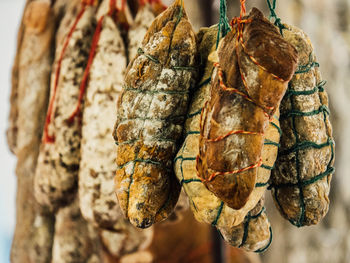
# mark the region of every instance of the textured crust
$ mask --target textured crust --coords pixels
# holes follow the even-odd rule
[[[230,229],[240,225],[243,221],[250,210],[253,209],[265,193],[271,170],[277,157],[279,138],[280,137],[278,120],[274,118],[266,133],[265,142],[262,152],[263,166],[258,169],[256,186],[251,195],[247,203],[239,210],[235,210],[229,207],[225,204],[217,197],[209,191],[197,176],[195,159],[199,152],[199,131],[200,113],[205,103],[210,97],[210,78],[213,67],[213,63],[207,60],[208,55],[211,50],[215,49],[215,45],[217,33],[217,27],[213,27],[208,29],[203,29],[198,33],[199,45],[199,49],[202,63],[206,66],[204,70],[203,76],[199,83],[200,88],[195,92],[191,103],[188,117],[185,126],[186,135],[185,140],[175,159],[175,170],[177,177],[189,198],[192,211],[198,221],[205,222],[213,225],[219,228]]]
[[[14,69],[13,92],[15,89],[16,97],[15,101],[11,100],[12,107],[16,108],[16,118],[11,120],[16,127],[15,134],[10,135],[15,137],[16,149],[12,148],[15,152],[18,158],[16,170],[17,179],[16,214],[16,227],[12,243],[11,254],[11,262],[32,262],[45,263],[50,262],[53,236],[53,227],[54,219],[52,215],[47,213],[40,208],[34,199],[33,183],[34,171],[36,166],[41,134],[46,110],[49,88],[49,81],[53,56],[51,46],[54,41],[56,31],[55,26],[58,19],[50,7],[49,3],[42,1],[31,1],[26,7],[24,14],[24,20],[19,33],[17,55]],[[39,26],[41,30],[36,30],[36,24],[31,21],[37,21],[37,12],[32,12],[39,7],[43,7],[40,17],[49,17]]]
[[[143,5],[145,6],[141,6],[137,13],[133,24],[129,30],[128,33],[128,56],[130,61],[134,59],[138,53],[138,50],[144,38],[144,37],[152,23],[155,18],[155,16],[150,5],[148,4]]]
[[[334,142],[332,136],[332,128],[329,120],[328,99],[321,76],[311,42],[305,33],[298,28],[286,25],[286,29],[283,32],[284,38],[297,49],[299,57],[299,67],[289,85],[289,89],[281,104],[281,127],[283,132],[279,154],[275,169],[272,176],[272,194],[280,213],[293,224],[299,226],[316,224],[324,217],[328,210],[329,202],[330,181],[334,170],[332,166],[334,162]]]
[[[142,51],[129,65],[125,79],[125,88],[118,102],[118,117],[115,128],[114,137],[118,145],[117,150],[117,163],[119,167],[115,178],[117,196],[121,207],[124,213],[135,226],[144,228],[164,219],[171,213],[177,201],[180,189],[172,169],[173,159],[176,153],[178,141],[181,137],[184,119],[187,109],[189,96],[188,92],[193,80],[196,50],[196,43],[193,31],[179,0],[177,1],[155,20],[145,36],[142,46]]]
[[[100,234],[102,243],[109,253],[115,258],[120,258],[129,254],[146,249],[151,243],[153,239],[154,228],[150,228],[141,230],[133,226],[126,220],[119,220],[115,227],[116,232],[102,230]]]
[[[268,126],[269,120],[276,110],[287,88],[288,79],[294,72],[297,60],[295,50],[281,38],[272,24],[267,21],[257,9],[253,9],[248,17],[252,22],[244,25],[242,42],[238,40],[235,30],[228,33],[221,43],[218,49],[218,56],[220,68],[214,74],[211,89],[211,98],[203,111],[202,115],[199,158],[197,164],[197,168],[199,175],[203,180],[208,189],[221,199],[229,206],[237,210],[244,206],[255,187],[257,172],[261,157],[265,131]],[[239,131],[250,132],[247,134],[229,134],[233,131]],[[279,72],[275,68],[287,72],[278,77]],[[254,46],[260,52],[250,52]],[[281,60],[279,56],[290,58],[290,60]],[[228,89],[222,88],[222,81]],[[258,61],[259,65],[255,64],[254,60]],[[237,92],[231,90],[237,88]],[[216,141],[211,141],[220,138],[224,137]],[[263,26],[259,27],[260,22]]]
[[[74,194],[77,183],[80,155],[81,125],[78,117],[72,123],[68,123],[68,119],[74,111],[77,104],[80,85],[90,49],[90,45],[95,23],[93,7],[86,7],[86,10],[79,21],[75,30],[73,33],[63,59],[59,78],[52,121],[49,126],[49,134],[55,136],[55,141],[52,143],[43,143],[41,147],[34,183],[36,200],[41,204],[54,209],[66,202],[69,202]],[[57,61],[60,55],[60,48],[56,55],[56,68],[57,66]],[[53,84],[56,77],[52,77]],[[52,83],[52,91],[54,86]]]
[[[242,248],[248,251],[261,252],[265,251],[268,248],[272,241],[272,230],[263,205],[263,201],[260,201],[253,210],[252,209],[241,224],[235,227],[224,226],[218,229],[224,239],[232,246]]]
[[[80,212],[79,201],[76,199],[69,205],[59,210],[56,215],[55,229],[55,233],[52,252],[52,263],[74,263],[97,262],[102,262],[99,260],[100,255],[98,254],[99,244],[97,231],[90,226],[88,224],[83,218]]]
[[[19,72],[19,68],[20,52],[22,45],[25,30],[24,19],[25,13],[24,11],[21,24],[19,30],[17,34],[17,46],[16,55],[12,69],[11,76],[11,85],[10,106],[10,110],[8,120],[8,127],[6,132],[7,142],[9,148],[12,153],[16,154],[17,133],[18,103],[18,88]],[[27,0],[26,5],[24,10],[27,10],[28,6],[31,1]]]
[[[100,227],[110,229],[113,227],[122,216],[114,189],[113,179],[116,171],[115,156],[111,153],[115,152],[115,145],[112,137],[113,125],[110,120],[115,118],[117,114],[115,102],[118,98],[122,90],[123,77],[126,66],[126,54],[123,40],[117,27],[110,16],[106,16],[104,19],[95,57],[90,70],[89,83],[87,89],[83,114],[82,138],[81,147],[81,157],[79,175],[79,189],[80,205],[84,218],[90,222]]]

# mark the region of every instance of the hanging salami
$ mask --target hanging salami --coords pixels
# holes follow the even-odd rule
[[[126,217],[136,226],[145,228],[167,217],[172,211],[178,199],[180,188],[173,171],[173,159],[178,147],[178,143],[182,134],[182,128],[186,113],[189,100],[189,90],[193,82],[195,71],[196,41],[194,32],[189,22],[181,0],[177,0],[153,22],[146,35],[136,58],[129,64],[125,78],[124,90],[118,102],[118,115],[114,135],[117,145],[117,163],[118,167],[115,179],[116,191],[120,205]]]

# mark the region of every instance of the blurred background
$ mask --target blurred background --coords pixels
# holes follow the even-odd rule
[[[15,224],[15,197],[16,183],[15,170],[16,158],[12,155],[8,149],[6,141],[6,136],[7,122],[9,110],[9,100],[11,87],[10,82],[11,70],[16,48],[16,37],[25,2],[24,0],[0,0],[0,83],[1,87],[0,98],[0,155],[1,177],[2,182],[0,186],[0,262],[9,263],[9,253],[11,245],[11,241]]]
[[[326,88],[329,94],[336,145],[336,174],[332,182],[330,211],[319,226],[298,229],[281,218],[276,209],[272,206],[269,194],[267,194],[268,204],[268,212],[274,232],[274,238],[271,248],[261,256],[261,262],[280,262],[297,263],[328,262],[341,263],[349,262],[350,254],[350,175],[346,164],[350,156],[350,55],[350,0],[277,0],[277,13],[283,22],[295,25],[303,29],[310,37],[314,45],[323,76],[328,83]],[[0,156],[2,175],[2,181],[0,188],[0,262],[9,262],[9,252],[15,221],[15,158],[7,149],[5,134],[9,109],[10,79],[10,74],[16,47],[16,36],[25,0],[0,0],[0,82],[2,89],[0,96]],[[187,10],[196,29],[204,25],[209,25],[218,22],[218,12],[219,1],[201,0],[184,0]],[[247,0],[247,9],[256,6],[269,15],[266,0]],[[239,15],[239,0],[228,0],[229,18]],[[165,4],[170,4],[171,0],[165,0]]]

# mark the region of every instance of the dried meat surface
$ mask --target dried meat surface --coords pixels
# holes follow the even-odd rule
[[[299,66],[293,78],[289,84],[288,90],[281,104],[281,128],[283,132],[281,139],[281,147],[279,151],[276,167],[273,171],[271,180],[272,193],[277,207],[283,216],[296,226],[300,226],[316,224],[328,213],[330,184],[334,170],[333,166],[335,154],[335,147],[332,135],[332,127],[329,119],[328,96],[325,90],[325,81],[322,80],[319,68],[310,39],[303,31],[295,27],[287,25],[283,33],[285,40],[297,49],[299,58]]]
[[[45,141],[45,134],[43,137],[44,142],[41,147],[34,183],[35,189],[35,195],[38,202],[43,205],[54,209],[70,201],[74,196],[77,186],[78,173],[80,158],[81,125],[79,116],[70,123],[69,119],[74,111],[77,104],[80,87],[90,48],[91,41],[95,26],[95,8],[87,6],[76,26],[62,59],[60,72],[58,79],[57,93],[54,102],[54,108],[52,116],[52,120],[48,127],[48,132],[49,136],[53,136],[53,142],[49,142]],[[57,49],[55,66],[56,68],[61,54],[61,49]],[[55,76],[52,77],[51,96],[53,96],[55,85]]]
[[[116,147],[111,136],[113,129],[113,121],[117,115],[117,111],[115,102],[121,93],[124,75],[127,61],[124,43],[118,27],[110,16],[104,16],[102,24],[102,28],[95,55],[90,71],[89,82],[87,88],[83,113],[81,151],[81,157],[79,173],[79,189],[80,205],[84,218],[97,226],[108,229],[112,229],[117,222],[123,218],[114,189],[113,179],[116,171],[115,157],[112,153],[116,151]]]
[[[264,17],[260,11],[254,8],[246,18],[249,22],[233,28],[220,43],[217,54],[218,58],[217,69],[213,76],[211,87],[211,97],[202,113],[200,135],[200,148],[197,169],[200,176],[208,189],[233,209],[240,209],[246,204],[255,187],[258,169],[262,164],[262,152],[265,134],[271,118],[278,108],[280,101],[285,93],[288,83],[294,72],[297,61],[296,50],[285,41],[271,23]]]
[[[182,133],[183,125],[189,101],[189,90],[193,81],[195,70],[196,42],[195,35],[185,13],[182,1],[178,0],[163,13],[157,17],[149,29],[143,41],[142,46],[136,57],[129,65],[126,73],[124,91],[118,102],[118,116],[115,128],[114,135],[117,145],[117,174],[115,178],[116,192],[121,207],[126,217],[136,226],[144,228],[164,219],[171,213],[178,199],[180,187],[176,179],[172,168],[173,162]]]

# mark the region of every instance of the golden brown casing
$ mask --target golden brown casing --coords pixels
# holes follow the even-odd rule
[[[116,193],[123,212],[135,226],[145,228],[167,217],[173,209],[179,196],[180,187],[176,179],[172,168],[173,162],[182,133],[183,124],[189,100],[189,89],[192,83],[195,70],[196,40],[192,27],[188,20],[181,1],[178,0],[163,13],[157,17],[147,32],[138,55],[129,65],[126,74],[124,91],[118,102],[118,118],[116,123],[114,135],[117,145],[117,163],[118,167],[115,179]]]
[[[281,37],[275,27],[255,7],[247,17],[251,22],[244,25],[242,42],[237,39],[237,27],[222,40],[218,50],[219,68],[214,75],[211,90],[211,98],[202,113],[200,144],[200,151],[197,166],[198,174],[204,181],[208,189],[221,199],[229,206],[235,209],[239,209],[244,206],[255,186],[258,167],[261,162],[262,147],[264,142],[264,134],[269,123],[269,119],[277,109],[286,90],[288,82],[294,73],[297,61],[296,50]],[[254,134],[236,134],[225,136],[233,131],[244,131]],[[220,70],[223,74],[221,79],[228,89],[224,89],[220,85]],[[222,137],[224,138],[217,141],[209,141]],[[212,178],[213,173],[218,174]]]
[[[272,193],[277,207],[283,216],[296,226],[300,226],[317,224],[327,213],[329,205],[329,199],[330,183],[334,170],[333,166],[334,162],[335,148],[334,141],[332,137],[332,127],[329,119],[328,96],[324,88],[325,83],[322,79],[311,42],[307,35],[300,29],[285,24],[286,28],[283,32],[284,39],[297,49],[299,57],[299,66],[293,78],[289,84],[289,88],[281,104],[281,126],[283,133],[281,140],[281,146],[275,168],[271,176],[272,188]]]

